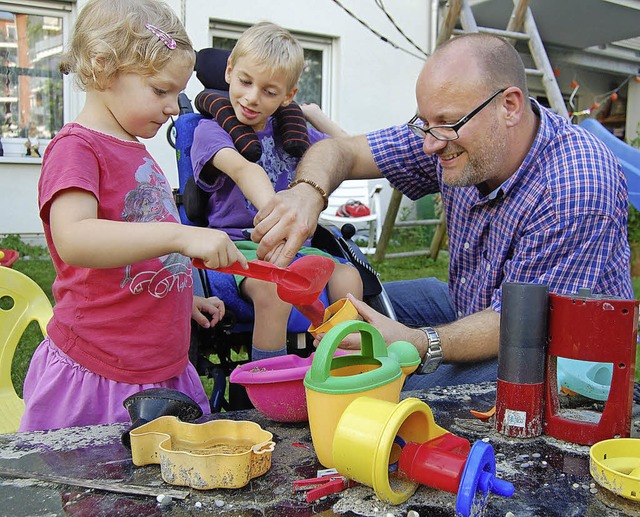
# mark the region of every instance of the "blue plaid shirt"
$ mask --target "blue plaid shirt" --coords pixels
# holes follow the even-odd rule
[[[430,193],[441,192],[446,215],[450,254],[449,290],[459,318],[491,307],[496,311],[501,311],[501,286],[503,282],[547,283],[550,293],[572,294],[582,287],[591,288],[593,293],[634,299],[629,266],[630,254],[627,238],[628,195],[626,181],[619,163],[603,143],[583,129],[532,101],[533,107],[540,117],[540,126],[532,147],[518,170],[499,188],[495,197],[483,196],[476,187],[450,187],[442,183],[442,170],[436,157],[424,153],[421,141],[404,125],[368,133],[368,142],[378,168],[396,188],[413,200]]]

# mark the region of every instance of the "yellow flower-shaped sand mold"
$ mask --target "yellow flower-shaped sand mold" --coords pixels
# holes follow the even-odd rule
[[[176,485],[186,486],[202,490],[216,488],[239,488],[245,486],[250,480],[267,472],[271,466],[271,456],[275,445],[272,433],[263,430],[258,424],[248,421],[216,420],[198,424],[186,423],[173,416],[162,416],[133,430],[130,432],[132,458],[135,465],[160,464],[162,477],[165,482]]]

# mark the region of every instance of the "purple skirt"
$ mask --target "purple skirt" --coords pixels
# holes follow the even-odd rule
[[[24,397],[26,408],[19,427],[19,431],[30,431],[54,429],[67,427],[130,422],[130,417],[122,402],[128,397],[142,390],[157,387],[175,389],[187,395],[200,405],[205,414],[210,413],[209,401],[194,366],[190,362],[182,374],[162,382],[151,384],[130,384],[111,380],[94,373],[77,363],[58,348],[49,338],[45,338],[36,350],[31,360],[24,384]]]

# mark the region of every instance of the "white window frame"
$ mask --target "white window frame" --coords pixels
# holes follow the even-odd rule
[[[304,49],[322,51],[322,73],[321,86],[322,102],[321,109],[328,114],[332,114],[332,98],[334,67],[334,46],[336,42],[335,38],[328,36],[317,35],[300,32],[287,28],[298,40]],[[220,20],[211,19],[209,29],[209,36],[208,41],[211,42],[214,37],[223,38],[238,39],[244,30],[248,28],[251,24],[243,24]]]
[[[43,16],[50,16],[62,19],[63,29],[63,46],[66,47],[69,37],[71,25],[73,21],[72,14],[75,9],[75,0],[8,0],[0,1],[0,11],[6,11],[14,13]],[[63,76],[63,123],[69,120],[74,109],[71,82],[69,76]],[[25,156],[10,156],[0,157],[1,162],[11,161],[28,162],[41,162],[42,158],[33,158]],[[9,148],[13,145],[24,146],[26,138],[1,138],[3,147]],[[42,154],[50,140],[41,140],[40,150]]]

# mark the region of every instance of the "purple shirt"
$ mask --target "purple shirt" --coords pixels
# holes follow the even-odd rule
[[[241,233],[243,229],[252,228],[257,210],[246,198],[234,181],[224,173],[217,173],[212,184],[205,183],[200,177],[203,168],[221,148],[235,148],[232,140],[228,133],[221,128],[216,121],[209,119],[202,119],[195,130],[191,156],[196,183],[204,190],[211,193],[208,206],[208,226],[225,231],[232,240],[247,240]],[[286,189],[292,180],[299,160],[284,151],[281,144],[274,137],[273,118],[269,117],[265,129],[256,133],[263,149],[262,155],[258,163],[266,172],[276,192]],[[309,127],[309,139],[312,144],[329,136]]]
[[[397,126],[369,133],[367,138],[377,166],[392,184],[410,198],[415,200],[429,193],[441,192],[446,215],[450,254],[449,290],[459,318],[491,307],[499,313],[501,308],[501,286],[503,282],[547,283],[550,293],[574,294],[582,287],[591,288],[593,293],[634,299],[629,266],[630,253],[627,238],[628,198],[626,180],[618,161],[603,143],[580,127],[555,114],[532,100],[534,111],[540,115],[540,126],[532,146],[520,167],[498,190],[495,198],[483,196],[476,187],[450,187],[442,183],[442,170],[437,157],[423,153],[422,141],[405,126]]]

